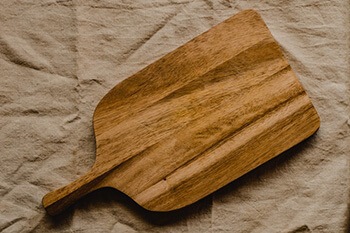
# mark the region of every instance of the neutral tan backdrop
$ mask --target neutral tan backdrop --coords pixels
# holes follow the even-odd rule
[[[42,0],[38,1],[20,0],[1,0],[0,5],[0,221],[0,232],[199,232],[345,232],[349,231],[350,123],[349,95],[350,63],[350,5],[349,1],[286,0],[282,1],[168,0],[143,1],[103,0]],[[156,214],[145,211],[119,192],[108,189],[95,192],[80,201],[62,215],[52,218],[46,215],[41,205],[41,199],[44,194],[74,180],[88,170],[94,161],[94,144],[92,128],[92,116],[94,108],[102,96],[117,83],[216,24],[246,8],[252,8],[260,12],[310,96],[321,117],[321,127],[316,135],[285,153],[206,198],[184,209],[172,213]]]

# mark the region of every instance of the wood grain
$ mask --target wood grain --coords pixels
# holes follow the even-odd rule
[[[146,209],[157,211],[169,211],[186,206],[213,192],[312,135],[319,128],[320,120],[312,104],[262,19],[255,11],[246,10],[230,18],[182,46],[115,86],[100,102],[95,111],[93,120],[96,143],[96,162],[89,173],[70,184],[46,195],[43,199],[43,205],[50,214],[58,213],[85,194],[102,187],[113,187],[125,193]]]

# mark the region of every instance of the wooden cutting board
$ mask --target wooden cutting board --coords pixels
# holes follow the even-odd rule
[[[126,194],[144,208],[154,211],[170,211],[186,206],[204,197],[281,153],[310,136],[319,128],[320,120],[311,102],[259,14],[251,10],[246,10],[230,18],[197,37],[115,86],[99,103],[95,111],[93,119],[96,142],[96,161],[89,173],[72,183],[48,194],[43,199],[43,205],[49,214],[57,214],[85,194],[102,187],[113,187]]]

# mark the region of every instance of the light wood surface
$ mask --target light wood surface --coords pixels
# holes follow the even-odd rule
[[[246,10],[230,18],[170,53],[117,85],[101,100],[96,109],[93,118],[96,141],[96,162],[89,173],[70,184],[46,195],[43,199],[43,205],[49,214],[57,214],[85,194],[102,187],[112,187],[124,192],[144,208],[155,211],[168,211],[180,208],[190,204],[213,192],[312,135],[318,128],[320,123],[319,118],[312,104],[262,19],[255,11]]]

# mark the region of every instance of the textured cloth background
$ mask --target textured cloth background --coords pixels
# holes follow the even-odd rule
[[[1,0],[0,7],[0,232],[201,232],[286,232],[349,232],[350,122],[349,116],[350,44],[350,1],[285,0],[281,1],[205,0],[157,0],[153,1],[131,0],[36,0]],[[204,199],[182,210],[169,213],[157,214],[145,211],[118,191],[107,189],[97,191],[82,199],[62,214],[53,218],[46,215],[41,203],[42,195],[74,180],[89,170],[94,161],[94,141],[92,127],[92,114],[99,100],[117,83],[179,46],[239,11],[251,7],[261,14],[284,52],[312,100],[321,117],[321,127],[316,135],[262,166]]]

